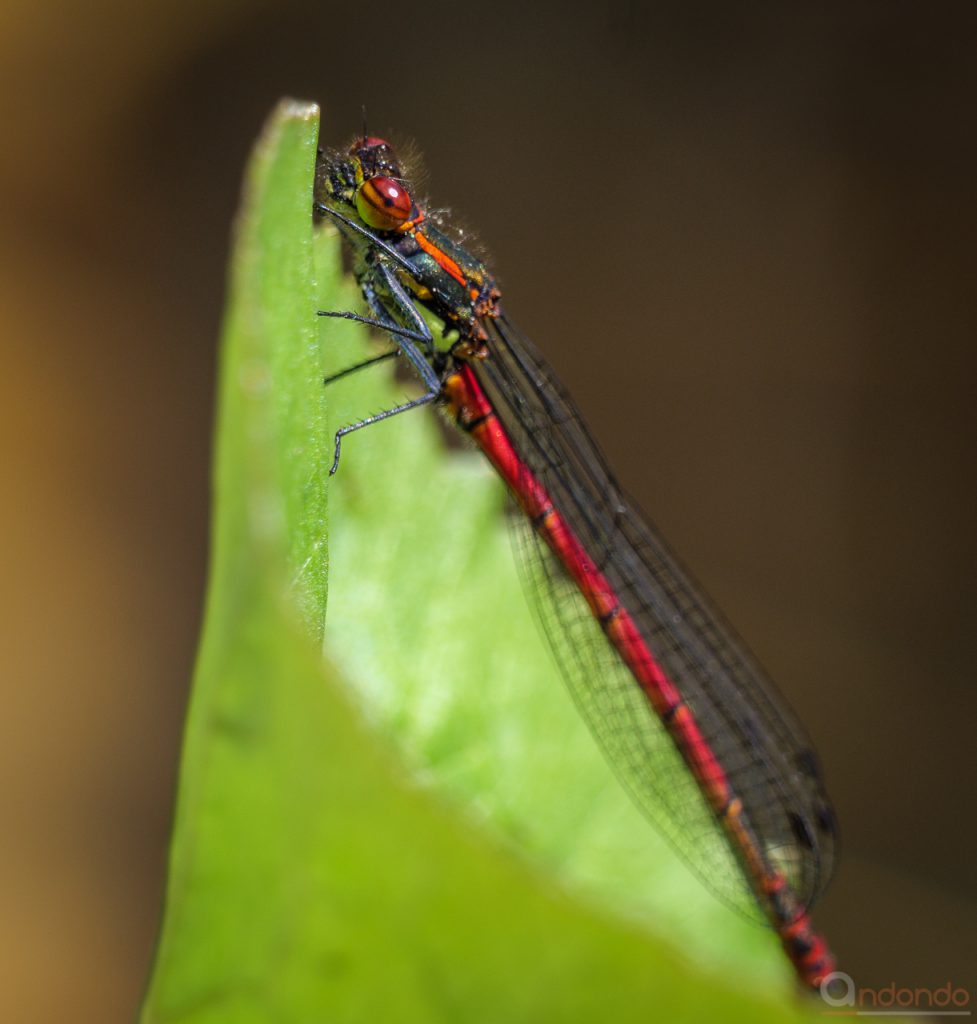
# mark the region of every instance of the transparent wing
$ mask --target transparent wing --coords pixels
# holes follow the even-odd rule
[[[566,391],[537,351],[505,318],[485,322],[491,355],[473,367],[529,473],[537,478],[637,624],[643,640],[690,707],[705,738],[744,807],[745,820],[768,860],[783,874],[801,905],[809,909],[830,879],[835,847],[834,819],[812,747],[800,724],[739,638],[709,602],[654,529],[619,488]],[[537,615],[576,702],[635,802],[665,833],[707,885],[737,908],[755,914],[740,867],[682,758],[624,663],[592,618],[587,605],[544,544],[530,530],[517,547]]]
[[[747,916],[762,920],[763,916],[712,813],[693,778],[657,716],[650,714],[648,703],[627,666],[607,640],[575,584],[516,505],[508,517],[513,549],[530,605],[566,681],[572,697],[622,785],[638,805],[718,896]]]

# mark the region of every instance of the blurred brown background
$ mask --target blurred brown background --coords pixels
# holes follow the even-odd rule
[[[364,103],[373,133],[416,139],[425,153],[431,193],[482,228],[511,311],[566,377],[622,477],[761,655],[816,737],[843,825],[843,864],[818,916],[856,982],[977,987],[975,764],[975,298],[974,6],[885,2],[838,5],[611,4],[362,5],[175,2],[137,7],[112,0],[46,7],[8,0],[0,14],[2,337],[3,588],[0,675],[4,681],[0,949],[0,1016],[4,1021],[131,1020],[145,979],[158,920],[178,743],[204,589],[213,372],[230,225],[244,159],[265,115],[283,93],[321,102],[324,140],[341,143],[358,129]]]

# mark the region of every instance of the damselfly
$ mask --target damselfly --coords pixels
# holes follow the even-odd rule
[[[800,979],[813,988],[833,969],[833,959],[808,914],[830,878],[835,846],[834,819],[814,751],[801,726],[747,649],[619,486],[567,393],[543,358],[502,312],[499,290],[488,268],[421,207],[394,151],[385,140],[363,135],[346,151],[319,154],[314,211],[337,224],[353,252],[353,267],[370,315],[321,310],[320,315],[361,320],[394,337],[397,348],[332,376],[329,380],[402,353],[425,387],[419,397],[339,429],[331,471],[336,472],[343,436],[426,403],[440,403],[489,458],[523,513],[528,543],[522,546],[525,566],[540,586],[539,616],[571,692],[618,775],[640,808],[658,825],[707,884],[729,902],[766,920],[775,929]]]

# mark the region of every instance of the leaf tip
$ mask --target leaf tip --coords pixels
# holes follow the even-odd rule
[[[321,110],[316,102],[295,99],[288,97],[279,100],[275,113],[275,120],[318,121]]]

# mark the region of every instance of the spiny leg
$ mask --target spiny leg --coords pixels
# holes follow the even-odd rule
[[[367,323],[394,336],[402,353],[406,356],[424,383],[426,390],[422,396],[340,428],[335,435],[335,451],[330,476],[338,470],[342,438],[349,433],[436,400],[441,395],[441,380],[419,345],[424,345],[432,357],[435,351],[433,335],[423,317],[392,271],[384,263],[378,263],[374,269],[389,300],[389,307],[380,297],[377,291],[370,282],[363,289],[371,307],[377,315],[373,319],[350,313],[330,313],[320,311],[320,315],[335,316]],[[391,355],[385,354],[340,372],[333,379],[387,358]],[[412,328],[403,326],[404,322],[412,324]]]
[[[357,430],[374,424],[399,414],[429,403],[437,399],[440,394],[440,387],[410,401],[365,418],[355,423],[343,427],[336,431],[335,440],[334,459],[329,472],[330,477],[337,472],[341,451],[341,442],[343,437]]]
[[[421,343],[433,355],[433,339],[426,323],[422,321],[423,330],[410,330],[397,324],[392,318],[372,284],[364,281],[363,290],[364,296],[375,316],[369,317],[348,311],[317,311],[317,316],[345,319],[365,324],[396,337],[404,337]],[[328,384],[360,370],[392,358],[402,351],[398,349],[360,362],[328,376],[324,380],[324,384]],[[409,298],[403,293],[409,303]]]
[[[365,360],[347,367],[342,370],[327,376],[323,380],[323,384],[327,385],[354,373],[371,366],[384,362],[401,354],[400,347]]]

